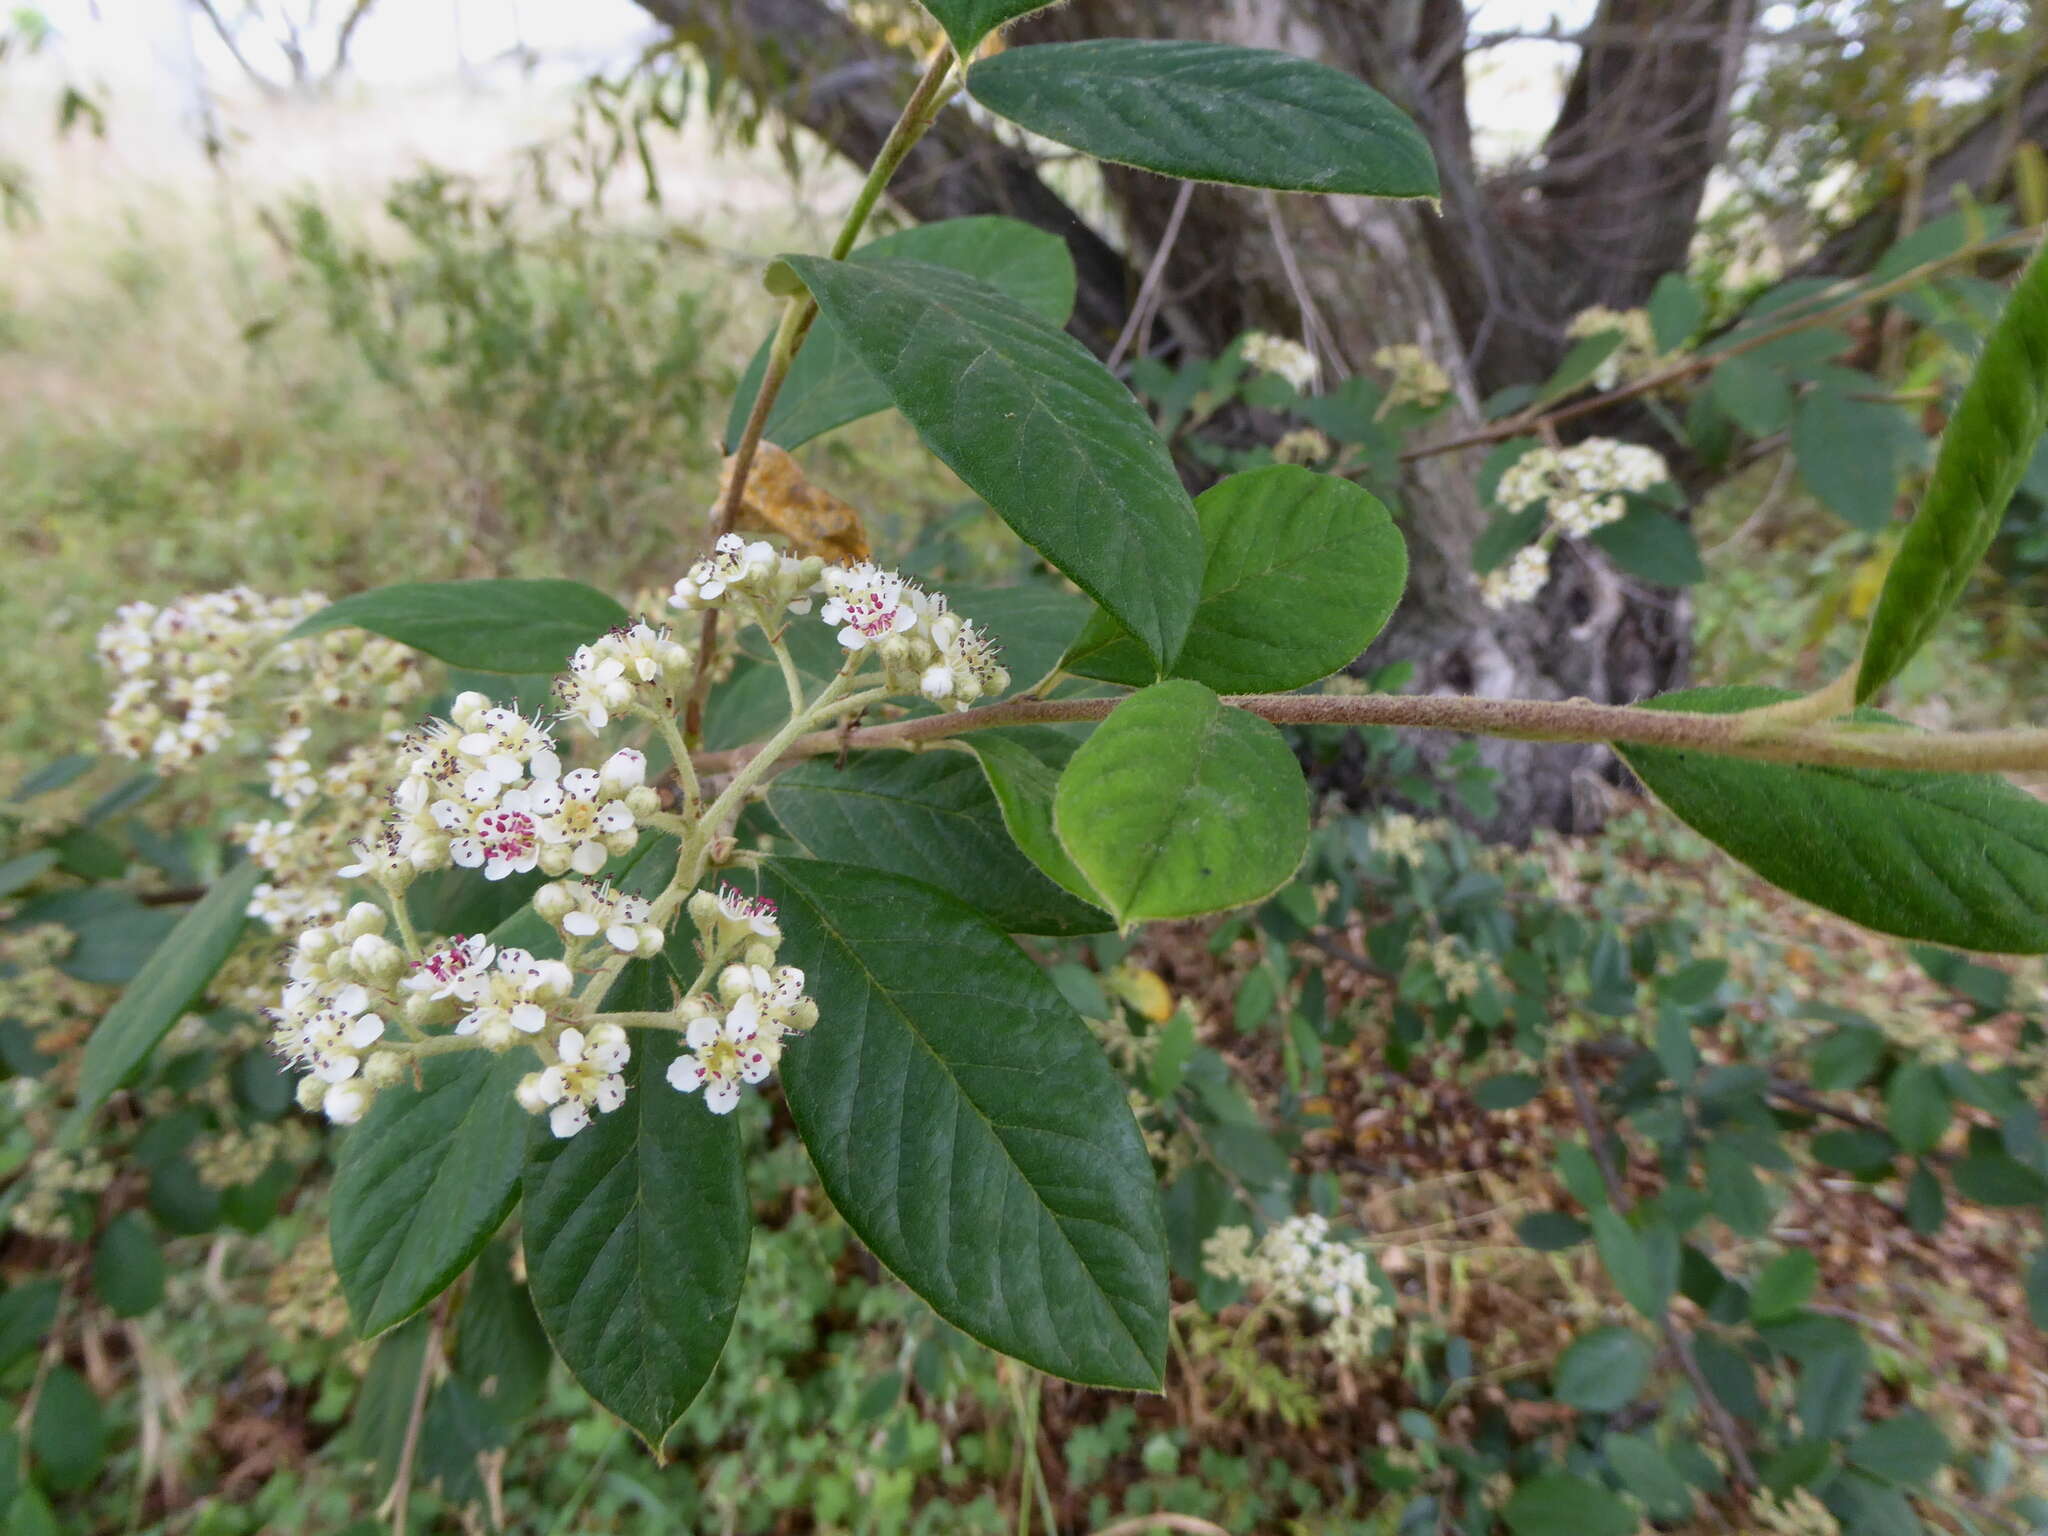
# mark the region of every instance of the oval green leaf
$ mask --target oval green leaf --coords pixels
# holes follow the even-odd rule
[[[2029,954],[2048,952],[2048,806],[1994,775],[1908,772],[1763,763],[1683,750],[1626,745],[1616,748],[1647,787],[1678,817],[1767,880],[1794,895],[1883,933],[1964,949]],[[1795,697],[1782,689],[1721,687],[1683,691],[1658,698],[1645,707],[1720,714],[1765,706]]]
[[[1614,1413],[1635,1399],[1646,1386],[1655,1354],[1648,1342],[1628,1328],[1607,1326],[1580,1337],[1560,1356],[1555,1372],[1555,1394],[1558,1400],[1584,1412]]]
[[[1114,924],[1099,908],[1078,900],[1041,873],[1011,838],[997,799],[975,758],[958,752],[856,753],[842,767],[823,757],[798,764],[773,780],[768,806],[782,826],[816,858],[888,871],[923,881],[962,899],[1007,932],[1060,935],[1101,932]]]
[[[163,1299],[166,1269],[161,1250],[142,1218],[132,1210],[116,1217],[101,1234],[93,1258],[94,1289],[117,1317],[132,1318],[146,1314]]]
[[[1636,1536],[1642,1525],[1635,1509],[1600,1484],[1573,1474],[1553,1472],[1541,1474],[1518,1486],[1501,1511],[1501,1518],[1513,1536]]]
[[[1401,598],[1407,575],[1407,550],[1393,519],[1376,496],[1349,481],[1293,466],[1275,465],[1231,476],[1195,500],[1205,551],[1201,599],[1173,672],[1226,694],[1292,690],[1331,675],[1359,656],[1383,628]],[[1155,670],[1137,642],[1108,614],[1098,612],[1076,640],[1063,664],[1078,675],[1140,687],[1154,680]]]
[[[782,1059],[789,1107],[834,1205],[876,1256],[948,1321],[989,1346],[1052,1373],[1090,1385],[1158,1390],[1166,1352],[1167,1260],[1155,1178],[1122,1086],[1086,1027],[1044,974],[1010,940],[956,899],[915,881],[843,865],[788,861],[764,870],[762,890],[781,904],[785,960],[805,970],[821,1022]]]
[[[2038,252],[2021,276],[1946,427],[1921,509],[1907,530],[1878,598],[1857,679],[1857,701],[1867,700],[1899,674],[1957,600],[1995,535],[2007,506],[2048,425],[2048,256]]]
[[[682,1041],[673,1031],[635,1031],[626,1105],[563,1141],[536,1120],[524,1185],[524,1240],[532,1302],[557,1351],[585,1390],[634,1429],[657,1454],[714,1369],[726,1341],[745,1278],[751,1221],[734,1117],[710,1114],[699,1096],[676,1093],[664,1076]],[[629,966],[606,1002],[615,1009],[665,1008],[672,997],[666,969],[652,960]]]
[[[580,583],[562,579],[502,580],[397,583],[343,598],[303,620],[286,638],[299,638],[343,627],[358,627],[390,638],[458,668],[497,673],[557,673],[577,647],[628,621],[626,611],[612,597]]]
[[[1199,593],[1202,559],[1194,511],[1161,439],[1133,397],[1077,340],[1004,294],[963,274],[923,263],[860,264],[793,255],[789,259],[838,330],[930,447],[1026,541],[1132,631],[1157,658],[1170,663],[1187,631]]]
[[[244,928],[249,899],[263,872],[253,861],[245,861],[218,879],[154,950],[88,1039],[81,1064],[77,1103],[65,1130],[76,1127],[142,1064],[172,1025],[197,1001],[234,948]]]
[[[1005,293],[1052,324],[1065,325],[1075,300],[1076,278],[1071,254],[1062,238],[1019,221],[994,215],[938,221],[885,235],[856,250],[849,259],[856,263],[914,260],[962,271]],[[787,449],[892,405],[891,396],[841,337],[835,324],[821,314],[793,362],[764,425],[765,439]],[[728,452],[739,440],[765,372],[772,337],[757,350],[736,393],[723,438]]]
[[[1292,54],[1203,42],[1100,39],[1010,49],[974,64],[967,75],[968,91],[984,107],[1038,134],[1101,159],[1187,179],[1290,191],[1432,198],[1440,189],[1430,144],[1415,124],[1382,95],[1349,75]]]
[[[1055,827],[1066,853],[1122,925],[1221,911],[1262,899],[1290,880],[1305,851],[1308,833],[1307,795],[1296,759],[1281,734],[1265,720],[1225,704],[1201,683],[1175,679],[1126,698],[1074,755],[1060,781],[1054,804]]]
[[[1053,823],[1053,807],[1060,775],[1079,744],[1078,738],[1056,727],[1034,726],[974,732],[953,744],[974,753],[996,798],[1009,836],[1043,874],[1094,909],[1101,902],[1059,842]]]
[[[383,1333],[423,1309],[467,1267],[512,1209],[524,1160],[528,1118],[512,1097],[520,1077],[537,1066],[531,1051],[521,1048],[497,1055],[475,1050],[428,1057],[421,1062],[418,1087],[408,1078],[381,1090],[361,1123],[346,1136],[337,1161],[331,1227],[333,1262],[358,1332],[365,1339]]]

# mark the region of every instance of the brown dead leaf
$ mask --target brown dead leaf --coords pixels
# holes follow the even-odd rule
[[[854,507],[809,482],[791,454],[765,440],[759,444],[736,521],[739,528],[776,534],[788,538],[799,556],[815,555],[830,561],[856,561],[868,559],[870,549],[860,516]],[[727,457],[721,477],[720,502],[729,490],[734,459]]]

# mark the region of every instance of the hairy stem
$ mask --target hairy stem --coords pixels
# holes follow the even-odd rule
[[[1631,744],[1693,750],[1756,761],[1823,766],[1923,771],[1996,772],[2048,769],[2048,728],[1976,732],[1923,732],[1907,728],[1835,724],[1790,725],[1759,730],[1755,716],[1702,714],[1583,702],[1396,695],[1340,696],[1270,694],[1229,696],[1226,702],[1275,723],[1404,727],[1542,741]],[[694,766],[703,774],[754,769],[764,758],[816,756],[848,749],[916,746],[994,727],[1102,720],[1122,702],[1116,698],[1049,700],[1025,698],[971,710],[843,730],[822,731],[764,745],[697,755]]]

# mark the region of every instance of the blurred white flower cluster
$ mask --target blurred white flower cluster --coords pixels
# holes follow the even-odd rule
[[[1398,1321],[1391,1299],[1374,1280],[1367,1252],[1332,1235],[1327,1218],[1314,1214],[1289,1218],[1270,1229],[1255,1243],[1248,1227],[1221,1226],[1205,1241],[1202,1252],[1204,1269],[1219,1278],[1243,1283],[1272,1304],[1308,1313],[1325,1325],[1316,1340],[1336,1361],[1359,1366],[1375,1357],[1377,1337]]]
[[[1653,327],[1646,309],[1617,310],[1596,304],[1576,314],[1567,327],[1567,336],[1575,341],[1613,333],[1621,335],[1620,345],[1599,364],[1590,381],[1596,390],[1605,392],[1648,372],[1660,358]]]
[[[1391,375],[1381,408],[1382,412],[1408,405],[1429,409],[1441,403],[1450,391],[1450,378],[1419,344],[1403,343],[1381,347],[1371,355],[1374,366]]]
[[[1666,461],[1653,449],[1608,438],[1592,438],[1564,447],[1535,447],[1524,453],[1501,476],[1495,500],[1511,513],[1539,503],[1546,507],[1547,525],[1539,540],[1520,549],[1505,565],[1481,579],[1481,599],[1494,610],[1533,600],[1547,584],[1550,572],[1550,544],[1556,537],[1583,539],[1627,515],[1627,495],[1644,493],[1671,478]]]
[[[1239,352],[1243,361],[1253,368],[1278,375],[1299,391],[1305,391],[1313,385],[1319,375],[1319,365],[1313,353],[1299,341],[1260,331],[1251,331],[1243,336]]]

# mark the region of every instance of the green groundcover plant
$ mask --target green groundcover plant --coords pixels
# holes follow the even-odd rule
[[[329,603],[236,591],[125,610],[100,638],[116,687],[108,741],[164,773],[209,771],[253,712],[269,735],[263,770],[278,816],[240,827],[241,863],[193,871],[207,891],[166,931],[87,1040],[59,1145],[73,1149],[201,996],[240,998],[297,1076],[296,1103],[346,1128],[332,1191],[332,1260],[362,1338],[418,1327],[516,1215],[533,1318],[574,1379],[661,1455],[717,1367],[747,1276],[751,1203],[733,1109],[773,1077],[830,1203],[877,1260],[962,1334],[1041,1371],[1094,1387],[1158,1391],[1168,1363],[1170,1242],[1153,1159],[1120,1076],[1061,986],[1013,935],[1079,938],[1262,904],[1296,883],[1311,844],[1310,799],[1287,727],[1396,727],[1613,745],[1668,811],[1786,892],[1883,933],[1927,944],[2022,955],[2048,952],[2048,807],[2000,775],[2048,769],[2048,730],[1918,731],[1875,706],[1960,597],[2048,427],[2048,266],[2022,272],[1951,419],[1852,666],[1818,692],[1701,688],[1631,706],[1316,689],[1366,650],[1401,600],[1408,558],[1373,443],[1432,420],[1447,384],[1419,351],[1376,358],[1388,387],[1310,396],[1314,359],[1268,336],[1185,379],[1147,363],[1138,381],[1175,421],[1237,388],[1312,425],[1191,500],[1154,414],[1063,329],[1074,281],[1058,242],[1003,219],[960,219],[860,242],[895,167],[954,94],[1081,154],[1186,178],[1297,192],[1429,199],[1438,187],[1425,139],[1389,102],[1353,79],[1276,52],[1111,39],[975,54],[1028,0],[930,0],[946,32],[827,254],[785,254],[765,274],[782,319],[742,384],[709,545],[648,616],[572,579],[395,584]],[[1533,1228],[1536,1247],[1592,1241],[1619,1294],[1661,1335],[1725,1464],[1706,1466],[1620,1428],[1558,1464],[1524,1457],[1500,1516],[1515,1533],[1625,1531],[1708,1486],[1822,1488],[1842,1519],[1909,1520],[1900,1467],[1950,1449],[1907,1418],[1866,1427],[1855,1331],[1800,1313],[1813,1276],[1789,1254],[1732,1301],[1701,1279],[1681,1234],[1707,1210],[1631,1200],[1596,1135],[1574,1188],[1590,1212]],[[1886,515],[1897,467],[1852,463],[1872,428],[1855,376],[1785,342],[2010,238],[1984,233],[1910,256],[1857,294],[1800,294],[1688,356],[1704,316],[1681,281],[1646,315],[1595,315],[1558,377],[1494,407],[1486,476],[1501,514],[1473,578],[1496,607],[1533,599],[1557,550],[1591,544],[1648,581],[1688,581],[1697,562],[1658,454],[1605,439],[1560,442],[1557,403],[1590,384],[1635,399],[1710,373],[1708,433],[1791,431],[1817,496],[1853,520]],[[833,561],[736,530],[762,455],[888,407],[1067,584],[944,592],[867,559]],[[1893,1125],[1832,1149],[1866,1174],[1934,1149],[1959,1099],[1986,1113],[1954,1182],[1984,1205],[2039,1210],[2048,1199],[2038,1112],[2014,1074],[1937,1069],[1845,1032],[1896,1101]],[[1704,1148],[1720,1217],[1758,1232],[1768,1216],[1752,1167],[1780,1154],[1731,1081],[1707,1095],[1682,1044],[1697,998],[1678,985],[1624,1113],[1649,1102],[1660,1065],[1681,1080],[1657,1113],[1679,1162]],[[1374,1270],[1316,1214],[1223,1239],[1206,1272],[1323,1314],[1359,1355],[1391,1320]],[[1682,1286],[1778,1331],[1800,1395],[1773,1461],[1756,1467],[1724,1401],[1750,1369],[1722,1345],[1697,1351],[1668,1312]],[[1592,1413],[1635,1399],[1653,1346],[1625,1328],[1582,1338],[1560,1368],[1560,1394]],[[0,865],[6,891],[106,862],[89,825]],[[98,1250],[116,1291],[155,1254],[145,1231],[116,1223]],[[288,944],[287,975],[234,974],[251,920]],[[32,1341],[51,1324],[56,1296],[13,1290],[0,1329]],[[39,1377],[38,1427],[85,1388],[62,1366]],[[402,727],[426,687],[422,655],[452,669],[434,716]],[[64,1487],[62,1424],[33,1449]],[[1513,967],[1485,983],[1503,1023]],[[279,1093],[256,1066],[237,1094]]]

